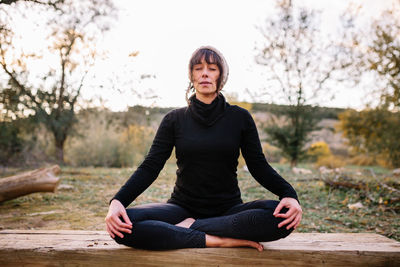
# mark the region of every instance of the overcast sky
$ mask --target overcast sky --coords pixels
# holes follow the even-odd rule
[[[128,0],[113,0],[120,9],[118,19],[112,26],[110,31],[105,34],[100,47],[109,51],[107,59],[98,63],[92,74],[96,75],[96,80],[89,80],[83,97],[90,97],[94,94],[100,94],[106,105],[114,110],[124,110],[127,105],[131,106],[137,104],[167,106],[185,106],[185,91],[188,85],[187,70],[188,61],[193,51],[201,45],[213,45],[224,54],[230,68],[230,75],[224,90],[226,94],[236,93],[239,99],[251,101],[250,95],[246,93],[246,88],[251,92],[258,92],[266,86],[262,67],[256,65],[254,61],[256,43],[262,41],[260,34],[256,27],[261,25],[274,11],[275,0],[205,0],[201,1],[179,0],[148,0],[144,1]],[[304,0],[299,2],[309,7],[322,10],[322,18],[321,25],[326,32],[334,32],[339,23],[339,16],[348,5],[349,0]],[[343,88],[334,100],[322,104],[327,106],[362,108],[366,100],[364,90]],[[381,9],[390,7],[391,0],[355,0],[356,3],[363,3],[365,20],[378,15]],[[115,87],[126,93],[120,94],[108,88],[97,90],[98,85],[105,79],[114,81]],[[133,89],[142,95],[153,96],[153,98],[139,97],[129,92]],[[266,97],[257,101],[272,102],[277,100]],[[139,79],[143,74],[151,75],[149,79]],[[140,52],[136,57],[128,57],[134,51]],[[124,74],[117,77],[116,73]]]

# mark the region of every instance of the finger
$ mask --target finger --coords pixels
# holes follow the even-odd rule
[[[295,230],[297,228],[301,221],[302,217],[302,215],[300,215],[297,223],[294,228]]]
[[[286,229],[290,229],[292,226],[295,230],[299,224],[301,220],[302,215],[300,211],[299,213],[296,214],[294,219],[292,223],[290,223],[292,224],[287,227],[290,227]]]
[[[114,239],[115,237],[115,236],[110,229],[106,223],[106,229],[110,236],[110,237]]]
[[[278,228],[280,228],[285,225],[293,221],[295,217],[295,215],[294,215],[290,217],[278,224]]]
[[[302,215],[298,215],[298,217],[297,215],[294,221],[293,221],[291,225],[293,225],[293,229],[296,229],[299,224],[300,224],[301,216]]]
[[[118,235],[119,237],[123,238],[123,232],[126,232],[126,228],[121,227],[114,222],[111,222],[110,225],[109,225],[114,234]],[[128,231],[127,233],[129,233]]]
[[[292,223],[287,226],[286,229],[288,230],[295,226],[298,222],[298,218],[296,217],[292,222]]]
[[[110,225],[109,224],[110,229],[114,235],[118,236],[118,237],[122,238],[124,237],[122,233],[117,230],[114,226]]]
[[[289,206],[287,211],[285,212],[287,213],[280,213],[275,216],[275,217],[279,217],[286,218],[292,216],[294,214],[302,213],[301,207],[299,210],[297,207],[293,206]]]
[[[275,216],[280,213],[281,210],[284,206],[282,202],[279,202],[279,203],[276,208],[273,214]]]
[[[290,217],[290,214],[286,213],[278,213],[280,214],[276,214],[275,217],[278,218],[286,218]]]
[[[111,222],[115,229],[117,229],[117,230],[122,232],[131,233],[131,230],[132,226],[122,222],[118,217],[116,220],[112,221]]]
[[[120,232],[131,233],[131,232],[130,228],[122,227],[117,224],[114,222],[112,222],[112,226],[115,227],[113,228]]]
[[[129,218],[127,214],[126,210],[123,210],[123,212],[121,212],[121,214],[123,218],[123,219],[128,226],[130,226],[130,228],[132,227],[132,223]]]
[[[119,227],[115,229],[118,229],[118,231],[123,232],[130,234],[132,233],[132,230],[128,228],[121,227]]]
[[[287,213],[279,213],[275,215],[275,217],[280,218],[288,218],[292,216],[296,213],[296,209],[294,207],[290,207],[286,212]]]
[[[112,215],[111,222],[116,226],[117,226],[122,229],[122,228],[126,228],[131,229],[132,227],[132,225],[130,224],[128,224],[124,222],[116,215],[114,215],[113,217]]]
[[[119,236],[121,238],[123,238],[124,237],[122,233],[121,233],[115,228],[114,227],[112,224],[109,224],[108,226],[113,234]]]

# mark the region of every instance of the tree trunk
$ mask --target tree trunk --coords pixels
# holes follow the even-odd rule
[[[291,169],[294,169],[292,168],[297,166],[297,159],[291,159],[290,164]]]
[[[65,138],[61,140],[55,140],[56,154],[56,158],[59,163],[60,164],[64,164],[64,144],[66,139]]]
[[[0,179],[0,202],[15,198],[32,193],[37,192],[54,192],[60,180],[56,175],[60,173],[60,168],[57,164],[49,168],[42,168],[35,170],[4,178]]]

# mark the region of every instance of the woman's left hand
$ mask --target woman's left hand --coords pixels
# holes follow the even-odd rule
[[[278,228],[283,227],[281,226],[287,225],[286,229],[288,230],[293,227],[294,227],[295,230],[300,223],[302,216],[302,209],[299,203],[296,199],[288,197],[282,199],[276,208],[273,214],[275,217],[282,218],[286,218],[282,222],[278,224]],[[280,213],[280,212],[283,207],[289,208],[287,209],[289,210],[285,213]]]

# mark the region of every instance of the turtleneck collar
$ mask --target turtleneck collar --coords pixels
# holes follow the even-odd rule
[[[219,94],[210,104],[207,104],[202,102],[196,98],[195,94],[189,98],[190,101],[189,106],[189,110],[193,118],[197,121],[208,127],[213,125],[216,121],[222,117],[226,108],[227,103],[223,95]]]

